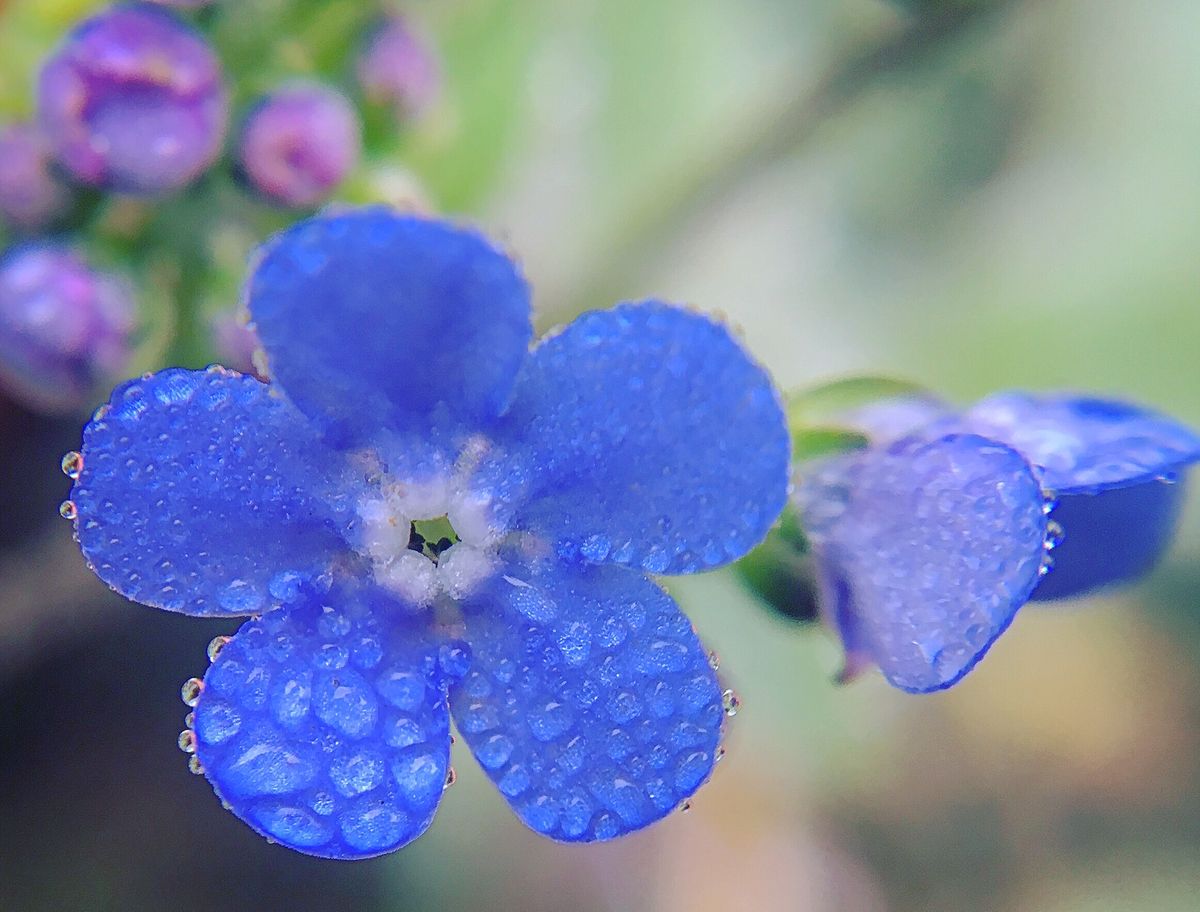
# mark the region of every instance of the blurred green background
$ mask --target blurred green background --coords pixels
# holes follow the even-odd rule
[[[414,0],[407,8],[442,52],[446,89],[435,111],[376,151],[343,195],[354,200],[419,193],[436,209],[475,220],[517,252],[533,282],[540,329],[619,299],[653,295],[725,314],[785,388],[864,370],[908,376],[963,401],[1000,387],[1080,387],[1145,401],[1200,426],[1200,5],[1193,1],[973,0],[890,3],[877,0]],[[177,684],[204,667],[204,643],[231,625],[169,616],[123,602],[88,574],[54,508],[67,491],[57,458],[77,443],[79,421],[47,422],[6,404],[0,413],[4,529],[0,530],[0,910],[593,910],[867,912],[1193,912],[1200,904],[1200,504],[1194,497],[1170,560],[1139,587],[1059,608],[1029,606],[965,683],[944,694],[916,698],[892,690],[877,676],[836,688],[837,650],[827,636],[771,617],[725,572],[669,583],[743,699],[722,764],[687,812],[613,845],[567,848],[526,832],[457,743],[457,778],[431,830],[407,850],[357,865],[312,860],[267,844],[225,813],[174,746],[183,715]],[[338,29],[362,14],[358,0],[225,0],[238,27],[217,36],[230,64],[252,79],[350,66]],[[68,24],[98,4],[84,0],[0,0],[0,115],[27,114],[37,62]],[[246,223],[203,308],[233,308],[244,249],[269,225]],[[148,322],[164,321],[172,302],[168,289],[146,300]],[[139,368],[168,357],[162,335],[146,342]]]

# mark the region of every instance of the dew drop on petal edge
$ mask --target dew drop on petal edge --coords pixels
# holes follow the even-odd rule
[[[201,679],[193,677],[184,682],[181,688],[181,698],[185,705],[191,707],[195,707],[199,701],[204,685]]]
[[[77,451],[71,451],[63,456],[61,464],[62,473],[72,480],[76,480],[80,477],[84,464],[83,457],[81,453]]]
[[[741,700],[734,690],[728,689],[722,693],[722,703],[725,715],[729,717],[734,717],[740,711],[742,704]]]
[[[180,750],[188,754],[194,754],[196,749],[196,735],[194,731],[189,728],[181,732],[178,737],[177,743]]]
[[[215,662],[223,648],[232,638],[226,635],[218,635],[211,640],[207,648],[207,656],[210,662]]]

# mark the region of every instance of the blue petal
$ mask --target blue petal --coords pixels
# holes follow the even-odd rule
[[[719,566],[741,557],[763,538],[785,504],[790,441],[779,400],[769,378],[720,323],[663,303],[647,302],[584,315],[537,346],[519,383],[506,432],[508,439],[531,442],[528,450],[485,469],[476,484],[513,487],[518,478],[525,489],[502,496],[510,499],[508,525],[548,538],[563,559],[627,565],[655,573],[687,573]]]
[[[1172,419],[1141,407],[1123,402],[1058,393],[1037,395],[1019,392],[1005,392],[988,397],[971,408],[964,417],[964,426],[972,432],[1001,441],[1023,454],[1030,463],[1042,470],[1042,484],[1056,494],[1091,493],[1169,476],[1200,459],[1200,436]]]
[[[1185,500],[1186,486],[1183,482],[1163,479],[1088,493],[1062,495],[1050,516],[1062,529],[1062,538],[1053,551],[1051,568],[1032,594],[1033,600],[1052,600],[1082,595],[1112,585],[1136,579],[1151,570],[1167,550],[1175,533]]]
[[[338,859],[366,858],[395,850],[419,836],[431,822],[442,795],[449,766],[449,722],[445,680],[434,639],[417,625],[422,621],[379,599],[338,594],[332,599],[310,599],[249,622],[225,645],[206,674],[195,717],[196,752],[214,789],[230,810],[260,834],[304,853]]]
[[[314,492],[336,455],[316,444],[303,417],[256,379],[221,370],[191,371],[172,369],[123,384],[84,430],[82,472],[72,490],[76,535],[91,568],[109,585],[131,599],[160,608],[194,615],[234,615],[255,613],[269,606],[273,581],[322,573],[345,547],[338,531],[345,524],[330,501]]]
[[[274,377],[301,411],[318,421],[339,446],[362,441],[378,442],[382,430],[427,439],[433,431],[447,439],[485,425],[505,407],[531,338],[529,289],[512,261],[480,235],[445,223],[376,207],[314,217],[286,230],[266,245],[247,288],[247,302]],[[438,440],[446,448],[454,447],[455,440]]]
[[[868,656],[894,686],[915,693],[947,688],[968,672],[1006,628],[1038,582],[1043,562],[1047,523],[1041,489],[1029,465],[1018,453],[1001,444],[973,435],[952,435],[928,442],[902,443],[888,449],[872,449],[829,460],[800,482],[796,501],[817,557],[825,589],[823,609],[844,638],[851,665]]]
[[[584,842],[610,839],[643,827],[665,816],[709,778],[721,735],[723,712],[715,674],[693,629],[669,596],[639,573],[613,567],[526,562],[510,555],[507,567],[465,604],[467,638],[475,655],[470,672],[450,693],[455,722],[482,766],[521,819],[533,829],[559,841]]]
[[[1039,585],[1033,597],[1042,600],[1072,597],[1135,578],[1149,571],[1168,549],[1183,503],[1182,485],[1175,483],[1200,456],[1200,437],[1173,419],[1129,403],[1058,393],[1036,395],[1009,391],[988,397],[969,410],[963,419],[967,428],[1011,445],[1042,470],[1042,485],[1056,494],[1059,502],[1050,518],[1062,529],[1062,542],[1054,549],[1052,569]]]
[[[927,438],[935,434],[937,428],[954,421],[956,415],[948,404],[931,395],[914,393],[879,400],[848,411],[840,416],[836,424],[864,434],[876,445],[886,445],[902,439],[915,433],[920,433]],[[953,429],[947,426],[943,433],[948,433]]]

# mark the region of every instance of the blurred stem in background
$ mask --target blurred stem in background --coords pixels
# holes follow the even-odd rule
[[[877,44],[852,52],[834,63],[814,85],[798,85],[794,93],[773,92],[746,128],[715,138],[707,156],[697,150],[692,166],[678,169],[674,183],[668,183],[618,223],[611,239],[594,258],[563,313],[568,316],[622,297],[632,278],[645,274],[683,229],[738,192],[749,181],[793,153],[831,119],[884,79],[917,68],[963,37],[1016,6],[1020,0],[980,0],[976,2],[935,2],[922,4],[898,29]]]

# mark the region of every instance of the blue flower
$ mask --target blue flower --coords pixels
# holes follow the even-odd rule
[[[118,592],[152,606],[195,615],[251,617],[217,654],[203,681],[184,687],[195,707],[194,732],[182,736],[224,802],[256,831],[301,851],[334,858],[370,857],[403,846],[429,826],[448,775],[450,715],[489,777],[525,824],[559,841],[594,841],[620,836],[663,817],[707,780],[717,756],[724,712],[717,677],[687,618],[648,574],[692,573],[735,561],[763,537],[786,502],[789,443],[781,406],[769,379],[719,323],[652,301],[586,314],[532,347],[528,288],[511,261],[477,234],[440,222],[370,208],[303,221],[265,246],[248,285],[247,302],[275,379],[271,385],[219,368],[164,371],[121,386],[85,430],[82,456],[70,459],[76,534],[94,571]],[[413,525],[443,517],[453,526],[453,539]]]
[[[846,676],[877,665],[891,684],[909,692],[929,692],[952,686],[973,668],[1028,600],[1076,597],[1147,573],[1168,547],[1183,503],[1185,470],[1200,458],[1200,437],[1169,418],[1126,403],[1072,395],[1011,393],[993,395],[960,414],[928,398],[909,397],[873,404],[848,417],[849,424],[871,436],[872,446],[801,467],[795,501],[817,561],[822,611],[846,648]]]

